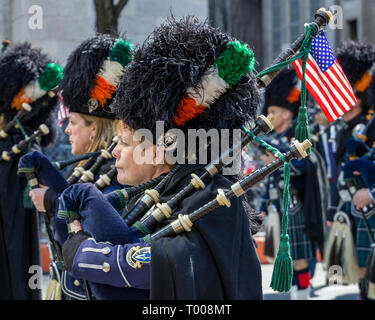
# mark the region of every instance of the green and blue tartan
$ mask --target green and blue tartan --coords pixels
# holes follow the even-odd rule
[[[371,252],[371,242],[369,238],[368,232],[363,219],[358,217],[354,217],[355,224],[356,228],[356,247],[358,259],[358,263],[359,267],[367,267],[368,260]],[[367,219],[371,230],[375,238],[375,215]]]

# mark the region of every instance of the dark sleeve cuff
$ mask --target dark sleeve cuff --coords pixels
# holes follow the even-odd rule
[[[56,192],[49,188],[48,188],[44,196],[44,206],[48,215],[52,218],[55,214],[56,208],[56,202],[58,195]]]

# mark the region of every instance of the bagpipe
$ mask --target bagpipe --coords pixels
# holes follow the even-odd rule
[[[88,159],[86,163],[82,166],[75,168],[72,174],[68,177],[67,181],[70,185],[79,182],[89,182],[94,180],[95,173],[106,160],[112,158],[111,153],[117,144],[118,140],[117,136],[112,139],[112,142],[109,147],[105,151],[105,149],[101,150],[99,155],[95,154]]]
[[[250,132],[245,133],[240,142],[239,142],[227,150],[218,158],[204,167],[204,172],[200,177],[193,173],[192,172],[190,183],[168,201],[168,202],[161,204],[156,201],[155,200],[156,208],[137,222],[134,222],[147,212],[143,210],[136,211],[136,209],[128,215],[126,222],[130,224],[135,223],[133,226],[143,232],[148,230],[152,230],[154,226],[166,219],[168,219],[173,211],[181,201],[183,199],[189,195],[195,190],[204,189],[205,187],[205,182],[221,171],[224,166],[229,165],[226,162],[229,156],[232,155],[235,150],[241,149],[254,139],[252,138],[262,132],[266,134],[273,130],[272,122],[274,117],[271,114],[266,117],[260,115],[255,124],[255,128]]]
[[[306,150],[311,147],[311,143],[307,139],[301,143],[295,140],[292,144],[289,152],[283,154],[284,159],[278,158],[268,165],[255,171],[244,179],[242,179],[230,186],[230,190],[225,192],[223,189],[219,189],[216,198],[210,201],[205,205],[193,212],[187,215],[179,215],[178,218],[168,225],[153,234],[145,236],[144,241],[149,242],[156,240],[162,237],[173,236],[185,231],[190,232],[192,227],[195,222],[219,206],[224,206],[231,207],[230,199],[235,196],[240,197],[246,193],[248,189],[282,166],[287,161],[289,161],[295,158],[299,159],[304,158],[307,156]]]
[[[127,225],[131,225],[144,215],[155,203],[158,207],[162,207],[165,213],[166,204],[162,205],[158,204],[160,195],[169,179],[179,167],[177,164],[166,176],[156,178],[150,181],[135,187],[130,187],[115,191],[104,196],[109,203],[118,211],[122,210],[127,202],[144,191],[143,196],[139,199],[134,208],[125,215],[125,222]],[[224,165],[223,158],[216,160],[217,164],[211,163],[206,167],[206,173],[200,177],[192,173],[192,179],[190,183],[179,196],[179,198],[189,193],[194,189],[204,188],[204,183],[203,181],[219,172]],[[260,132],[269,132],[273,129],[271,121],[273,116],[266,117],[260,116],[254,129],[254,133],[257,134]],[[249,142],[252,138],[251,134],[246,134],[237,148]],[[233,149],[231,149],[226,152],[224,156],[229,156]],[[173,199],[173,203],[168,205],[174,206],[179,202]],[[156,187],[152,189],[148,189],[153,186]],[[102,181],[106,177],[101,177]],[[66,213],[60,213],[60,215],[64,215]],[[71,220],[75,218],[70,218]]]
[[[57,169],[62,170],[66,167],[71,165],[77,162],[79,162],[83,160],[86,160],[94,156],[95,156],[99,155],[100,151],[100,150],[94,152],[85,154],[81,156],[71,159],[59,161],[55,161],[51,163],[57,168]]]
[[[24,139],[12,146],[10,150],[3,150],[0,161],[10,161],[12,156],[20,153],[28,146],[35,141],[38,141],[41,137],[50,134],[50,129],[46,124],[40,124],[38,129],[33,132],[32,135],[28,136],[26,126],[24,129],[25,124],[32,118],[38,115],[39,111],[43,108],[43,104],[33,108],[29,104],[24,102],[20,109],[17,113],[5,126],[0,132],[0,139],[6,139],[11,131],[15,129],[20,130],[24,138]],[[52,99],[56,94],[56,87],[47,92],[48,96]]]
[[[39,106],[33,108],[29,103],[23,102],[20,109],[14,117],[6,125],[0,132],[0,137],[1,139],[5,139],[8,135],[10,131],[14,128],[20,129],[22,131],[24,130],[23,127],[24,124],[39,113],[40,109],[44,108],[43,107],[43,103]],[[47,92],[47,93],[50,98],[54,98],[57,94],[57,92],[58,88],[56,87]]]
[[[12,120],[8,122],[4,129],[3,128],[0,132],[0,137],[4,139],[5,138],[8,136],[8,132],[14,127],[17,128],[19,127],[19,123],[26,114],[26,113],[31,112],[32,108],[28,103],[22,103],[22,107],[21,108]]]
[[[193,173],[189,184],[167,202],[162,204],[158,203],[160,195],[169,179],[178,169],[180,165],[176,165],[153,189],[148,189],[144,191],[144,195],[140,198],[133,209],[126,215],[124,220],[119,220],[118,213],[112,220],[110,214],[102,216],[106,221],[100,221],[102,228],[103,237],[95,233],[97,240],[107,238],[107,241],[114,243],[127,243],[128,239],[127,232],[113,232],[120,226],[126,227],[131,226],[135,233],[139,232],[144,234],[155,225],[160,222],[169,217],[173,210],[182,199],[189,195],[195,190],[203,189],[205,186],[204,181],[217,174],[226,165],[225,161],[236,148],[242,147],[251,141],[254,135],[262,132],[266,133],[270,132],[273,128],[271,121],[272,117],[260,116],[256,122],[255,127],[251,133],[246,133],[239,143],[227,150],[217,159],[204,167],[205,172],[200,177]],[[100,216],[94,217],[98,213],[103,210],[96,210],[96,213],[83,219],[75,206],[69,202],[70,197],[74,197],[77,201],[86,201],[85,195],[92,199],[89,195],[94,189],[90,186],[84,185],[80,186],[76,185],[67,189],[61,196],[61,200],[59,206],[58,216],[69,220],[80,219],[84,229],[86,218],[90,221],[89,225],[95,225],[94,221],[102,220]],[[134,187],[115,191],[105,195],[99,197],[117,211],[116,212],[120,210],[131,196],[138,194],[148,183]],[[95,207],[100,206],[98,203],[99,195],[95,197]],[[156,209],[151,211],[151,213],[146,212],[155,204]],[[137,221],[145,215],[145,219]],[[109,234],[104,231],[108,228]]]
[[[306,34],[301,34],[290,46],[290,47],[281,52],[277,58],[273,61],[272,66],[278,65],[278,64],[286,62],[291,58],[295,56],[303,44],[306,39]],[[316,12],[314,16],[315,20],[309,24],[311,27],[311,32],[310,37],[313,37],[317,35],[321,27],[328,25],[329,21],[334,17],[331,12],[321,8]],[[276,69],[266,73],[261,73],[258,77],[258,82],[259,86],[263,87],[267,87],[271,82],[277,75],[282,69]]]
[[[12,146],[10,151],[5,151],[5,150],[2,152],[0,162],[3,161],[10,161],[11,157],[14,155],[21,153],[26,147],[39,138],[43,135],[48,135],[49,133],[49,129],[45,124],[41,124],[38,129],[38,130],[34,131],[32,135],[31,136],[27,136],[16,144]]]
[[[302,158],[307,156],[307,150],[311,147],[311,143],[306,139],[301,143],[295,139],[287,153],[283,154],[271,147],[277,158],[274,162],[255,171],[245,178],[233,184],[229,190],[218,189],[216,197],[192,213],[185,215],[180,215],[170,224],[155,232],[156,228],[166,219],[176,218],[174,212],[180,202],[194,192],[205,188],[205,181],[217,174],[226,165],[225,158],[232,153],[235,147],[243,147],[253,139],[257,140],[256,134],[243,127],[242,130],[246,133],[239,144],[228,149],[215,161],[210,163],[204,167],[204,173],[200,176],[192,173],[190,183],[165,203],[159,204],[159,195],[165,181],[177,166],[156,186],[156,193],[152,190],[146,190],[143,196],[123,220],[118,214],[112,203],[93,186],[84,184],[71,186],[62,193],[59,202],[58,215],[69,220],[80,219],[83,230],[92,236],[98,241],[109,241],[114,244],[123,244],[135,241],[154,241],[162,237],[173,236],[185,231],[189,232],[195,222],[219,206],[230,206],[230,199],[234,196],[239,197],[246,193],[249,188],[263,179],[268,175],[284,165],[284,170],[288,171],[288,162],[294,158]],[[332,17],[332,13],[321,8],[316,14],[314,22],[310,24],[312,33],[301,35],[291,46],[276,58],[274,64],[291,63],[286,61],[297,54],[300,47],[308,40],[318,34],[320,27],[326,25]],[[286,229],[287,217],[287,209],[283,218],[283,231],[280,244],[280,260],[275,264],[280,273],[291,272],[291,260],[287,242],[289,241]],[[281,66],[277,68],[270,68],[265,72],[258,75],[258,85],[265,88],[278,73]],[[289,181],[285,181],[286,209],[288,206],[288,191]],[[287,291],[291,284],[286,280],[284,287],[275,290]],[[283,268],[285,262],[281,260],[289,255],[286,268]],[[263,127],[258,123],[257,127]]]
[[[18,174],[34,173],[40,182],[42,184],[50,188],[55,192],[60,193],[70,185],[79,182],[77,183],[87,182],[83,180],[93,181],[96,173],[104,162],[111,157],[111,153],[117,143],[118,139],[116,136],[108,148],[84,155],[73,159],[60,162],[55,162],[51,163],[48,158],[41,153],[36,151],[25,154],[20,159],[18,166]],[[88,159],[83,166],[75,168],[72,174],[66,180],[59,171],[67,166],[86,159]],[[100,184],[105,186],[107,181]],[[112,172],[111,174],[112,178],[114,176]],[[113,167],[109,169],[113,171]],[[83,174],[85,178],[82,178]]]
[[[95,183],[96,188],[102,189],[111,184],[112,179],[116,176],[116,167],[111,166],[109,170],[100,176],[98,180],[94,182],[94,176],[107,159],[111,158],[111,153],[117,143],[118,139],[116,136],[110,145],[107,149],[97,151],[69,160],[51,163],[45,155],[37,151],[30,152],[21,157],[18,166],[18,174],[25,175],[31,188],[37,188],[41,184],[45,185],[57,193],[61,193],[73,183],[82,183],[82,174],[87,179]],[[55,277],[51,280],[50,285],[56,282],[57,287],[61,283],[60,270],[64,273],[65,269],[60,245],[51,232],[51,222],[49,214],[43,213],[49,240],[51,251],[51,268]],[[66,180],[59,171],[67,166],[87,159],[85,164],[75,169],[72,175]],[[84,282],[87,299],[91,299],[91,293],[87,282]],[[59,291],[56,289],[52,289],[48,291]],[[68,222],[68,232],[70,227]]]
[[[80,162],[84,160],[88,160],[88,164],[86,166],[78,167],[83,169],[80,169],[76,171],[83,172],[89,168],[90,168],[93,163],[102,151],[99,150],[94,152],[85,154],[81,156],[72,159],[52,162],[52,163],[58,170],[62,170],[67,167],[75,163]],[[112,180],[117,173],[117,171],[114,165],[111,165],[107,172],[101,174],[94,184],[100,190],[104,189],[105,187],[110,185]],[[69,181],[74,181],[71,179],[77,179],[77,177],[72,174],[70,179],[68,178]]]
[[[290,150],[284,154],[279,154],[278,158],[267,166],[258,169],[245,178],[240,180],[232,185],[228,191],[219,188],[217,197],[189,215],[180,216],[173,222],[155,233],[150,228],[146,228],[140,219],[141,226],[136,223],[129,227],[119,215],[118,212],[108,200],[105,195],[99,192],[93,185],[87,184],[77,184],[69,187],[61,194],[59,203],[58,214],[59,217],[72,220],[79,219],[83,230],[92,236],[98,241],[108,241],[114,244],[121,244],[130,243],[136,241],[149,242],[158,239],[163,236],[172,236],[185,231],[191,231],[191,227],[193,223],[205,215],[219,206],[225,205],[230,208],[230,200],[233,196],[240,197],[245,194],[248,189],[282,166],[285,162],[295,158],[301,159],[307,156],[306,149],[312,146],[308,139],[301,143],[295,140],[292,144]],[[182,201],[183,191],[178,193],[178,198],[172,197],[174,203]],[[150,213],[146,217],[152,216]],[[160,222],[164,220],[160,218]]]
[[[62,170],[68,166],[81,161],[89,159],[94,159],[87,162],[92,163],[96,157],[103,151],[99,150],[94,152],[85,154],[76,158],[68,160],[58,161],[52,162],[52,163],[58,170]],[[112,180],[115,176],[117,173],[117,171],[114,165],[111,165],[107,172],[103,173],[99,177],[95,182],[95,186],[100,190],[101,190],[107,186],[109,186]],[[86,166],[90,168],[90,165]]]

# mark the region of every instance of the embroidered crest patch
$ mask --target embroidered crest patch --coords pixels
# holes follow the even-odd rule
[[[151,259],[151,252],[150,247],[145,247],[141,248],[140,246],[134,246],[129,249],[126,255],[126,260],[129,266],[130,266],[135,269],[137,269],[141,268],[143,264],[150,263]]]

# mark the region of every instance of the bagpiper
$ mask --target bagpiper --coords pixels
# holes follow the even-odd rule
[[[53,143],[56,131],[53,113],[57,105],[57,96],[54,90],[59,83],[63,75],[62,68],[38,48],[33,48],[29,42],[23,42],[9,47],[2,55],[0,59],[0,128],[0,150],[1,154],[0,165],[1,188],[0,195],[0,274],[1,280],[0,299],[41,299],[41,290],[29,288],[29,278],[40,264],[39,241],[39,220],[28,197],[27,182],[25,178],[17,176],[17,169],[18,161],[24,153],[32,150],[36,150]]]
[[[118,126],[119,143],[113,151],[120,183],[132,185],[143,183],[165,173],[165,179],[153,189],[143,195],[125,217],[130,226],[118,220],[113,207],[91,187],[86,185],[72,186],[62,194],[62,210],[76,210],[81,216],[81,225],[63,246],[64,256],[75,276],[94,282],[112,285],[112,289],[101,293],[100,298],[121,298],[118,291],[135,288],[148,290],[150,299],[262,299],[261,271],[252,236],[257,226],[252,215],[247,214],[240,199],[231,200],[230,208],[220,206],[201,218],[193,225],[183,216],[203,206],[217,195],[217,188],[228,189],[236,175],[225,176],[215,170],[215,166],[204,168],[212,159],[210,152],[220,144],[220,140],[196,145],[198,149],[188,151],[186,142],[192,130],[214,131],[227,130],[234,136],[233,130],[238,129],[248,121],[255,118],[259,95],[253,68],[255,62],[253,52],[246,46],[229,35],[211,27],[190,16],[178,21],[171,17],[153,32],[151,36],[134,52],[134,59],[125,72],[117,95],[111,108],[121,121]],[[164,237],[152,242],[153,234],[176,219],[184,232],[172,237]],[[114,245],[111,229],[117,232],[120,228],[128,238],[126,244],[119,241]],[[145,161],[139,162],[133,157],[142,143],[145,148],[137,154]],[[176,164],[171,161],[178,158],[173,150],[183,155]],[[131,218],[136,210],[139,215],[134,223]],[[147,215],[148,203],[156,203]],[[95,214],[93,208],[100,208],[101,215]],[[139,137],[141,129],[147,129],[143,136]],[[104,242],[109,237],[113,240],[112,244]],[[203,182],[200,178],[204,173],[207,179]],[[158,129],[166,130],[158,135]],[[202,157],[206,151],[207,158]],[[182,191],[186,187],[189,192]]]
[[[67,174],[66,180],[43,154],[31,153],[21,158],[19,166],[19,172],[26,172],[32,165],[36,170],[36,175],[40,182],[49,188],[35,188],[29,194],[39,211],[48,213],[55,243],[56,250],[60,251],[68,236],[68,230],[65,220],[57,218],[58,199],[63,190],[72,184],[87,182],[93,184],[104,193],[110,192],[122,188],[115,176],[114,158],[110,155],[117,142],[113,128],[115,116],[108,107],[115,97],[117,88],[126,66],[131,61],[133,54],[133,49],[130,41],[110,35],[99,34],[82,42],[69,56],[64,71],[64,77],[59,86],[61,105],[61,110],[65,110],[65,115],[69,120],[64,132],[68,135],[72,154],[81,160]],[[73,278],[64,265],[64,261],[55,261],[53,269],[54,276],[47,294],[47,299],[90,299],[90,285],[79,279]],[[87,160],[82,157],[87,154],[91,155]],[[104,177],[108,172],[112,172],[110,176]],[[62,293],[58,292],[61,285]],[[65,117],[59,117],[62,122]]]
[[[356,105],[349,111],[342,116],[344,123],[342,127],[337,133],[336,140],[337,149],[334,155],[337,169],[335,178],[336,188],[331,201],[331,208],[329,211],[328,220],[331,225],[335,213],[340,210],[347,214],[351,225],[356,247],[356,253],[353,257],[359,268],[359,286],[361,299],[367,299],[368,282],[365,277],[366,273],[366,268],[371,250],[371,243],[365,223],[359,211],[364,207],[364,197],[368,203],[371,199],[367,188],[363,188],[351,196],[345,180],[345,175],[343,169],[348,161],[360,158],[366,154],[372,146],[375,139],[374,130],[375,122],[371,122],[372,116],[372,108],[374,104],[373,96],[370,93],[370,83],[374,82],[372,78],[372,73],[371,69],[375,61],[375,48],[372,44],[349,40],[344,42],[337,52],[337,58],[355,93],[357,100]],[[368,219],[369,227],[373,233],[375,229],[375,218],[373,217]]]

